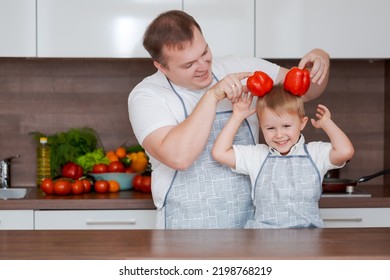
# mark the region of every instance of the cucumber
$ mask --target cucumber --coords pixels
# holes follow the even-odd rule
[[[126,147],[126,152],[128,153],[132,153],[142,151],[144,152],[144,148],[139,144],[138,145],[130,146],[131,147]]]

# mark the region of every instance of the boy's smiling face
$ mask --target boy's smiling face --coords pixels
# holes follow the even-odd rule
[[[301,132],[304,128],[308,120],[308,117],[303,117],[302,119],[296,114],[292,114],[286,113],[279,115],[268,109],[266,109],[258,115],[260,123],[260,127],[262,131],[265,141],[268,145],[280,152],[280,154],[285,155],[290,151],[291,147],[297,143],[299,139]]]

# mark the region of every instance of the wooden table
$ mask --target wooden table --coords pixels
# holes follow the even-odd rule
[[[101,259],[203,259],[298,259],[390,259],[390,228],[338,229],[292,229],[270,230],[110,230],[96,230],[83,231],[79,230],[59,231],[34,230],[30,231],[0,231],[0,259],[23,260],[44,260],[49,259],[62,260],[66,259],[77,260],[88,259],[92,260]]]

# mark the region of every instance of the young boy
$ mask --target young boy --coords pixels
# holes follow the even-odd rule
[[[314,127],[323,129],[330,139],[330,143],[318,142],[305,143],[304,137],[301,133],[309,119],[305,115],[303,102],[302,98],[293,95],[284,90],[283,85],[276,85],[269,93],[258,99],[257,108],[249,108],[253,97],[249,94],[243,94],[240,100],[233,104],[233,113],[216,140],[212,152],[213,157],[219,162],[232,168],[235,172],[249,175],[252,183],[252,194],[255,207],[255,217],[246,224],[246,228],[284,228],[307,227],[325,227],[320,215],[318,204],[322,191],[322,179],[325,173],[329,170],[343,167],[346,161],[350,159],[354,153],[353,145],[345,134],[331,119],[331,115],[328,109],[322,105],[318,105],[316,116],[317,120],[312,119],[311,122]],[[250,145],[232,145],[237,131],[241,123],[249,116],[256,112],[266,144]]]

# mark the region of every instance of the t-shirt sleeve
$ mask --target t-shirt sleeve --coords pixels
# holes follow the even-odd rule
[[[254,180],[262,165],[268,153],[268,146],[261,144],[255,145],[233,145],[234,150],[236,159],[236,165],[235,172],[243,174],[250,175],[252,180]]]
[[[345,163],[339,166],[331,164],[329,156],[332,148],[332,147],[331,143],[327,142],[323,142],[319,141],[320,142],[314,142],[308,143],[307,148],[308,146],[308,151],[313,160],[320,172],[322,177],[324,176],[326,172],[333,169],[337,169],[342,168],[345,164]]]
[[[128,102],[129,119],[138,142],[142,144],[146,136],[157,129],[166,126],[175,125],[177,124],[177,120],[172,112],[165,99],[161,97],[161,95],[146,91],[134,91],[129,95]]]

